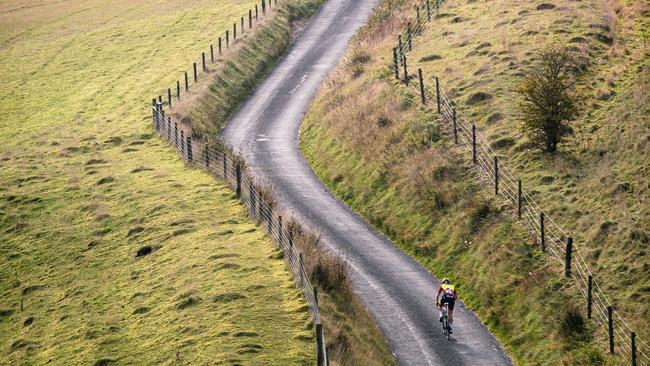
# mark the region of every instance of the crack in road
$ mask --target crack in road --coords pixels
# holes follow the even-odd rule
[[[456,307],[454,336],[450,342],[443,336],[434,307],[434,298],[439,284],[430,273],[370,225],[339,199],[321,182],[301,153],[298,140],[300,126],[311,101],[322,81],[343,55],[350,39],[379,4],[379,0],[329,0],[310,20],[302,33],[269,75],[231,118],[223,132],[224,139],[237,151],[243,154],[253,174],[271,183],[275,189],[280,208],[290,211],[310,228],[320,233],[327,248],[340,257],[348,266],[354,290],[372,315],[399,363],[403,365],[512,365],[511,361],[494,337],[475,315],[460,303]]]

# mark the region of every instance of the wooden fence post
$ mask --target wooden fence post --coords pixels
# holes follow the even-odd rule
[[[419,83],[420,87],[421,101],[424,106],[426,103],[426,98],[424,88],[423,77],[422,70],[420,67],[418,70]]]
[[[474,124],[472,126],[472,159],[473,163],[477,163],[477,159],[476,140],[476,128]]]
[[[456,110],[454,106],[452,109],[452,116],[453,128],[454,140],[455,144],[458,144],[458,138],[457,119]]]
[[[263,16],[264,15],[266,14],[266,5],[265,0],[263,0],[261,2]]]
[[[177,148],[179,144],[178,141],[178,129],[177,122],[174,122],[174,146]]]
[[[218,37],[218,53],[220,57],[222,54],[222,38],[220,37]]]
[[[187,160],[190,162],[192,162],[193,158],[192,143],[191,136],[187,136],[186,139],[186,150]]]
[[[273,215],[272,208],[269,206],[267,206],[267,214],[268,212],[267,224],[269,233],[272,235],[272,221]]]
[[[209,150],[207,145],[208,144],[204,145],[204,152],[205,162],[205,166],[208,171],[210,170],[210,155]]]
[[[252,11],[253,10],[249,9],[248,18],[249,16],[249,29],[252,29]]]
[[[172,106],[172,97],[171,88],[168,88],[168,103],[170,110]]]
[[[303,281],[304,283],[304,265],[302,253],[299,253],[299,270],[300,274],[299,276],[300,282],[299,280],[300,286],[302,289],[304,286]]]
[[[177,100],[180,100],[180,80],[177,80],[177,89],[176,87],[177,95]]]
[[[393,65],[395,77],[398,81],[399,79],[399,68],[398,55],[397,48],[393,48],[393,61],[394,65]]]
[[[593,294],[594,284],[593,286],[594,279],[590,274],[588,278],[587,276],[587,319],[591,319],[591,307],[593,300]]]
[[[223,176],[224,180],[226,183],[228,182],[227,177],[227,158],[225,152],[223,155]]]
[[[565,255],[565,275],[568,279],[571,275],[571,264],[572,256],[573,242],[573,238],[569,237],[567,241]]]
[[[544,213],[540,211],[539,216],[539,235],[541,239],[539,244],[542,249],[542,253],[546,251],[546,236],[544,232]]]
[[[635,332],[631,332],[631,362],[632,366],[637,366],[637,360],[636,338],[636,334]]]
[[[613,310],[612,306],[608,306],[607,308],[608,320],[608,328],[609,346],[609,350],[610,354],[614,354],[615,350],[614,349],[614,344],[613,323]]]
[[[197,64],[195,61],[193,64],[193,70],[194,82],[196,83],[198,81]]]
[[[496,155],[494,158],[494,164],[495,184],[495,196],[498,196],[499,192],[499,176],[498,163],[498,159]]]
[[[205,52],[202,52],[202,71],[205,72],[206,70],[206,63]]]
[[[404,79],[403,81],[408,87],[409,83],[409,79],[407,67],[407,60],[406,55],[403,55],[403,63],[404,75]]]
[[[184,72],[185,89],[186,93],[189,89],[188,73]]]
[[[518,181],[518,218],[521,219],[522,213],[522,181],[520,178]]]
[[[399,56],[399,60],[402,61],[402,58],[404,54],[403,47],[402,39],[401,35],[402,34],[398,35],[398,44]]]
[[[262,208],[263,200],[260,192],[258,191],[256,191],[257,197],[259,198],[257,201],[257,216],[261,224],[263,218],[262,217]]]
[[[243,16],[239,19],[241,19],[240,24],[241,34],[244,34],[245,30],[244,23],[244,18]]]
[[[283,240],[283,231],[282,216],[278,216],[278,241],[281,246],[282,246]]]
[[[316,335],[317,357],[317,366],[325,366],[325,360],[323,348],[324,346],[323,331],[321,322],[317,322],[315,326]]]
[[[210,44],[210,49],[211,63],[214,63],[214,48],[212,44]]]
[[[239,163],[237,164],[236,165],[236,172],[235,170],[236,176],[236,197],[239,198],[241,197],[241,168]]]
[[[229,32],[230,31],[226,30],[226,48],[229,48]]]
[[[411,22],[407,23],[407,35],[408,47],[409,51],[412,51],[412,35]]]
[[[258,6],[259,5],[255,4],[255,18],[257,22],[259,19],[258,10]]]
[[[437,108],[437,113],[440,114],[441,112],[441,101],[440,94],[439,79],[436,75],[435,80],[436,90]]]
[[[181,144],[177,145],[177,149],[179,149],[181,153],[181,157],[184,157],[184,149],[185,151],[184,144],[185,139],[184,136],[184,131],[182,130],[180,130],[180,143]]]
[[[233,23],[233,44],[237,43],[236,42],[237,36],[237,24],[235,23]]]
[[[313,287],[314,305],[317,310],[318,308],[318,290],[316,286],[313,286]]]

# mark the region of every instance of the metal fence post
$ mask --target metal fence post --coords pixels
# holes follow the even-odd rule
[[[539,216],[539,235],[541,239],[539,244],[542,249],[542,253],[546,251],[546,236],[544,232],[544,213],[540,211]]]
[[[237,164],[236,165],[236,197],[239,198],[241,197],[241,168],[239,163]]]
[[[399,79],[399,65],[397,48],[393,48],[393,65],[395,77],[398,81]]]
[[[437,113],[440,114],[441,112],[441,100],[440,95],[439,78],[437,77],[435,77],[436,90],[437,108]]]
[[[607,308],[608,320],[608,328],[609,346],[609,350],[610,354],[614,354],[614,344],[613,323],[613,310],[612,306],[608,306]]]
[[[565,275],[568,279],[571,275],[571,264],[572,256],[573,242],[573,238],[569,237],[567,241],[565,255]]]

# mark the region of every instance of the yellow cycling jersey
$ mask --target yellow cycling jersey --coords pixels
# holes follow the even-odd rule
[[[448,290],[452,290],[450,291],[455,292],[455,287],[452,285],[446,284],[442,284],[441,287],[444,293],[445,292]]]

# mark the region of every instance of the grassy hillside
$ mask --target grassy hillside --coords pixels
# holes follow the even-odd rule
[[[163,364],[204,364],[214,362],[246,364],[314,364],[314,343],[305,304],[268,238],[247,219],[244,209],[227,189],[206,174],[185,168],[172,149],[153,136],[150,124],[150,95],[172,84],[206,47],[256,2],[159,1],[155,2],[132,1],[47,3],[6,1],[0,4],[0,115],[0,364]]]
[[[574,238],[605,290],[642,339],[648,339],[650,268],[646,259],[650,218],[648,214],[648,83],[648,8],[640,1],[536,1],[530,2],[449,0],[415,41],[408,61],[411,74],[421,67],[426,77],[436,75],[461,112],[483,132],[511,170],[523,179],[526,189]],[[405,28],[407,15],[413,19],[413,1],[386,1],[354,41],[347,56],[318,95],[302,127],[302,148],[318,174],[338,195],[438,276],[450,276],[461,285],[461,296],[492,329],[520,364],[583,364],[618,363],[604,355],[604,334],[592,324],[580,325],[584,317],[584,303],[573,284],[562,277],[560,264],[542,255],[527,230],[491,191],[483,188],[466,152],[457,148],[441,132],[434,113],[419,107],[419,97],[394,81],[391,65],[397,34]],[[588,60],[585,111],[573,127],[575,133],[559,154],[548,156],[535,151],[519,130],[512,90],[538,49],[552,43],[570,44]]]

